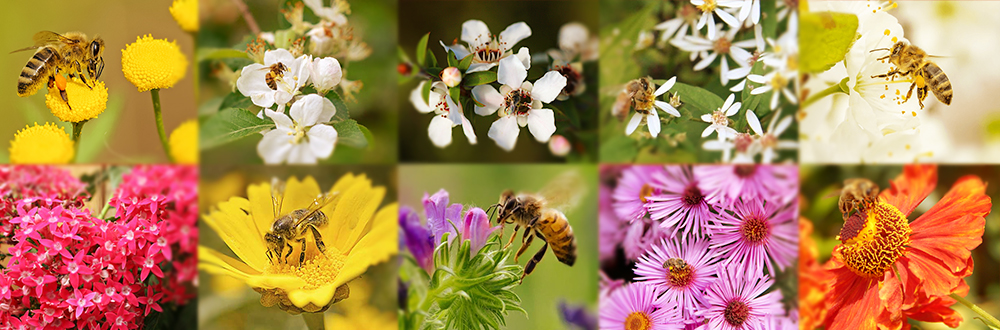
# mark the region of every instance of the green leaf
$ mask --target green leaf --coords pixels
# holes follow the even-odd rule
[[[761,25],[763,38],[768,39],[777,39],[777,15],[764,13],[776,13],[775,7],[776,5],[776,1],[760,1],[760,10],[761,16],[759,21]]]
[[[199,48],[196,53],[196,58],[198,62],[209,60],[236,58],[245,59],[249,57],[245,51],[229,48]]]
[[[397,56],[399,61],[402,62],[412,62],[401,46],[397,46]]]
[[[417,64],[424,67],[427,51],[427,45],[430,33],[429,32],[423,36],[418,43],[415,51]]]
[[[359,149],[365,149],[368,145],[368,140],[365,133],[366,129],[362,130],[360,125],[354,119],[349,119],[342,121],[331,124],[337,131],[337,144]]]
[[[447,58],[447,62],[449,67],[458,67],[460,64],[457,58],[457,56],[453,51],[449,49],[448,51]]]
[[[265,130],[274,128],[275,124],[270,120],[258,118],[256,115],[244,109],[234,108],[222,109],[218,114],[209,117],[201,124],[199,145],[201,150],[207,150],[250,136],[255,135]]]
[[[466,72],[471,65],[472,62],[474,58],[474,54],[470,54],[463,58],[462,60],[457,67],[461,72]]]
[[[334,92],[329,92],[324,96],[328,99],[333,103],[336,109],[336,112],[334,116],[331,120],[331,122],[337,122],[347,120],[350,118],[350,114],[349,109],[346,104],[338,93]]]
[[[461,94],[461,88],[460,86],[457,86],[449,88],[449,95],[455,103],[456,104],[463,104],[460,100]]]
[[[493,71],[481,71],[468,74],[463,78],[463,82],[465,86],[470,87],[491,83],[497,81],[497,73]]]
[[[624,135],[623,131],[621,136],[615,136],[600,143],[600,153],[602,162],[618,163],[619,162],[631,162],[636,156],[638,152],[635,141]]]
[[[426,50],[426,51],[429,63],[427,66],[431,67],[435,67],[438,65],[437,62],[436,57],[435,57],[433,52],[429,49]]]
[[[245,96],[238,92],[234,92],[225,96],[223,100],[218,109],[235,108],[247,109],[254,105],[253,104],[251,98]]]
[[[683,104],[681,107],[685,108],[697,118],[701,114],[708,113],[716,110],[724,104],[725,100],[714,93],[708,90],[698,87],[678,82],[671,88],[671,92],[678,94]]]
[[[825,71],[844,58],[854,42],[859,36],[857,32],[858,26],[858,17],[852,14],[832,12],[821,12],[815,13],[800,13],[800,30],[799,35],[800,63],[803,71],[812,73]]]
[[[423,88],[421,92],[422,93],[421,95],[425,103],[429,103],[429,98],[433,84],[433,81],[426,81],[424,82],[423,83]]]

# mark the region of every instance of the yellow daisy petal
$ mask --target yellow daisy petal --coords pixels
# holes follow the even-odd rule
[[[283,198],[281,215],[284,215],[298,209],[308,208],[321,193],[318,183],[311,176],[307,176],[301,181],[294,177],[291,178],[287,181]]]
[[[363,274],[371,266],[386,261],[392,256],[398,253],[398,226],[397,222],[398,210],[398,205],[394,203],[382,209],[375,217],[371,231],[364,235],[352,251],[348,254],[348,258],[333,284],[337,286],[348,282]]]
[[[250,202],[250,212],[254,223],[261,237],[270,230],[275,219],[271,196],[271,185],[268,183],[250,185],[247,189],[247,195]]]
[[[199,29],[199,19],[198,0],[175,0],[169,9],[170,13],[181,28],[183,30],[187,32],[197,32]]]
[[[345,196],[338,204],[334,211],[332,218],[341,222],[334,226],[329,226],[335,230],[334,238],[342,251],[349,251],[357,242],[363,232],[368,230],[368,223],[377,210],[385,194],[385,189],[381,187],[377,188],[372,188],[368,180],[358,182],[348,190]]]
[[[198,164],[198,159],[199,155],[198,148],[198,125],[197,120],[191,119],[183,123],[179,126],[170,134],[169,141],[171,155],[177,164]]]
[[[75,151],[73,142],[63,128],[53,123],[42,125],[35,124],[34,126],[28,126],[16,133],[9,148],[11,164],[67,164],[73,159]]]
[[[62,99],[61,91],[57,88],[50,88],[46,96],[46,105],[56,117],[62,121],[71,122],[79,122],[96,118],[100,114],[105,110],[108,100],[108,91],[103,82],[98,80],[92,80],[87,82],[93,86],[92,89],[86,85],[78,78],[73,78],[72,80],[68,80],[66,86],[66,100]]]
[[[160,89],[173,87],[177,82],[185,76],[188,63],[186,57],[180,50],[175,42],[169,42],[165,39],[155,39],[148,35],[137,37],[136,43],[128,44],[122,52],[122,70],[127,80],[137,87],[139,92],[143,92],[153,89]]]
[[[263,233],[259,231],[256,225],[246,211],[250,210],[250,202],[244,198],[234,197],[228,201],[220,203],[217,208],[211,210],[209,214],[202,216],[205,221],[226,243],[238,257],[253,268],[262,271],[270,264],[266,256],[266,250],[263,239]]]
[[[238,260],[211,249],[199,245],[199,269],[203,270],[212,274],[228,276],[243,280],[252,287],[269,289],[287,287],[301,287],[304,283],[301,278],[295,276],[276,274],[264,274],[254,269]]]

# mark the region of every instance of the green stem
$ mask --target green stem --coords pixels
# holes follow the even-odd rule
[[[427,292],[419,306],[417,311],[412,311],[410,312],[415,313],[416,317],[415,321],[411,324],[418,325],[423,323],[423,317],[430,309],[437,298],[437,296],[450,287],[452,280],[449,279],[444,281],[436,288]]]
[[[82,130],[84,125],[88,120],[77,122],[72,123],[72,139],[74,146],[74,154],[73,163],[76,163],[79,158],[80,142]]]
[[[325,326],[324,313],[320,312],[321,313],[310,313],[306,312],[301,314],[304,319],[308,329],[313,330],[325,330]]]
[[[996,328],[1000,328],[1000,321],[996,318],[989,314],[981,308],[963,297],[959,296],[953,292],[950,296],[951,297],[972,310],[974,312],[981,316],[982,320],[990,326]]]
[[[102,209],[99,216],[100,219],[105,219],[106,213],[110,210],[111,206],[110,203],[110,199],[109,199]]]
[[[174,163],[167,138],[165,133],[161,111],[161,106],[159,94],[159,89],[154,89],[150,90],[154,109],[155,118],[160,140],[164,151],[166,154],[167,158],[170,163]]]
[[[804,109],[808,106],[822,98],[826,96],[834,94],[839,92],[841,93],[850,94],[849,87],[845,84],[850,80],[846,76],[840,83],[833,85],[828,88],[813,95],[809,97],[801,104],[801,108]]]

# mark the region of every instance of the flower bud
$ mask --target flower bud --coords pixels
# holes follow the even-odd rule
[[[560,157],[564,157],[570,153],[571,149],[571,145],[569,141],[564,136],[560,135],[553,135],[549,142],[549,148],[551,152],[555,155]]]
[[[341,66],[338,60],[332,57],[326,57],[324,58],[318,58],[313,61],[312,68],[312,82],[317,91],[321,93],[325,93],[331,90],[339,84],[343,78],[343,74]]]
[[[449,87],[454,87],[461,83],[462,79],[462,75],[459,69],[455,67],[447,67],[442,71],[440,75],[443,82]]]

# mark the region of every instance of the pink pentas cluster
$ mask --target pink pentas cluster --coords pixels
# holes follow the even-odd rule
[[[16,201],[32,198],[43,200],[56,201],[67,206],[81,206],[88,197],[86,190],[86,185],[66,171],[49,167],[24,165],[25,166],[0,166],[0,237],[10,237],[13,228],[9,222],[14,216]]]
[[[784,293],[775,286],[774,278],[794,264],[798,246],[797,206],[798,174],[795,166],[731,165],[710,165],[694,166],[671,165],[667,166],[608,166],[603,168],[600,207],[600,254],[602,275],[600,328],[620,329],[640,315],[656,329],[759,329],[773,324],[796,324],[797,310],[785,308],[780,301],[784,295],[795,297],[794,293]]]
[[[70,204],[52,197],[19,198],[4,194],[5,202],[14,204],[13,215],[9,221],[12,228],[11,235],[6,237],[7,260],[0,277],[0,329],[134,329],[143,327],[145,317],[153,311],[162,311],[166,304],[183,304],[194,295],[190,287],[196,277],[196,250],[197,232],[194,227],[197,215],[196,204],[197,170],[193,167],[152,166],[136,168],[124,177],[110,204],[116,208],[115,215],[106,220],[96,217],[91,210],[82,207],[82,203]],[[57,168],[42,168],[39,178],[47,178],[46,171],[61,173]]]

